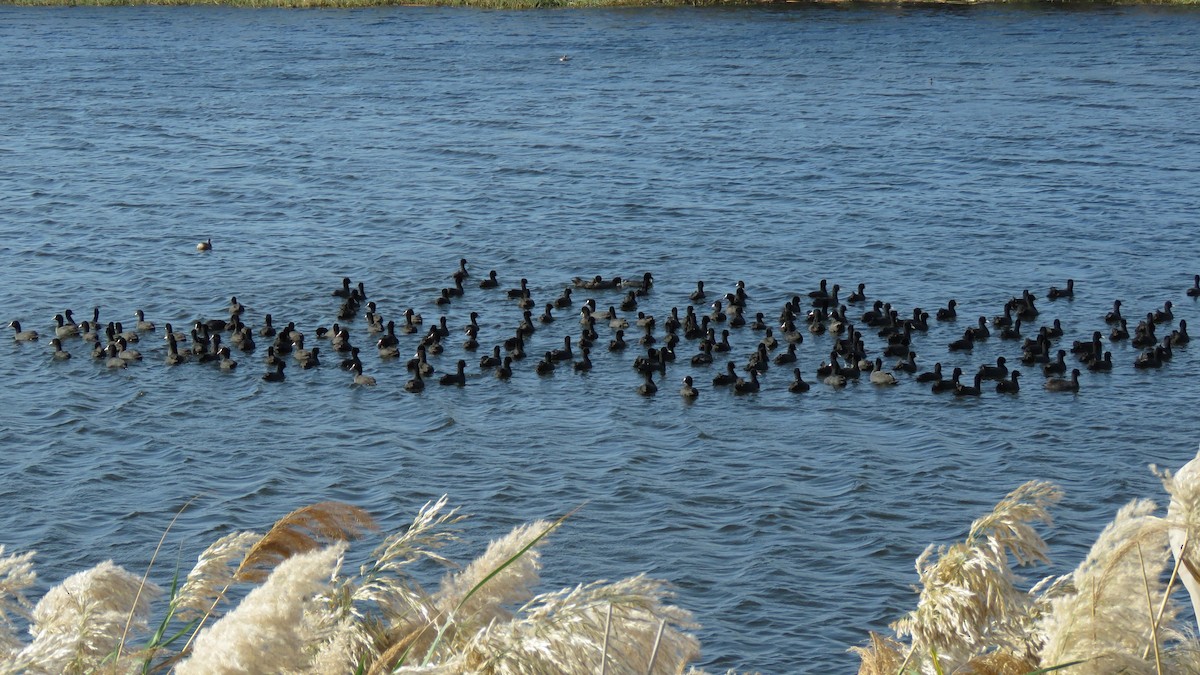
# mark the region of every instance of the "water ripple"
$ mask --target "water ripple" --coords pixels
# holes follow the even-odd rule
[[[955,297],[964,314],[917,337],[918,364],[975,369],[1019,350],[993,337],[966,356],[946,348],[975,317],[997,315],[1006,299],[1074,278],[1080,291],[1074,302],[1041,302],[1041,323],[1059,317],[1072,340],[1089,338],[1117,297],[1136,319],[1174,299],[1178,318],[1195,319],[1196,302],[1182,295],[1194,272],[1200,134],[1179,124],[1197,109],[1197,16],[1159,8],[1056,12],[1004,7],[887,9],[808,6],[705,11],[479,12],[429,8],[322,14],[217,8],[5,9],[0,56],[0,260],[9,271],[0,290],[1,314],[47,334],[66,306],[130,325],[141,308],[160,328],[137,345],[145,360],[112,372],[69,339],[70,362],[50,359],[47,344],[0,343],[0,371],[9,412],[0,428],[0,528],[10,549],[38,549],[41,587],[110,557],[137,570],[173,516],[183,561],[232,528],[260,529],[301,504],[336,498],[368,508],[390,531],[402,528],[422,504],[446,492],[473,517],[465,533],[477,548],[515,524],[578,510],[545,550],[547,588],[645,571],[669,579],[702,624],[705,669],[844,672],[855,666],[846,650],[914,606],[912,561],[929,542],[949,543],[1010,489],[1030,478],[1053,478],[1068,492],[1049,534],[1058,573],[1071,565],[1126,498],[1161,495],[1146,463],[1178,467],[1196,447],[1179,415],[1200,406],[1194,353],[1182,348],[1161,372],[1134,371],[1135,348],[1113,343],[1114,373],[1085,373],[1079,395],[1050,395],[1029,367],[1020,395],[961,400],[903,378],[894,390],[859,381],[839,391],[812,380],[833,339],[806,333],[799,360],[812,391],[790,394],[790,367],[771,366],[757,395],[742,396],[708,385],[721,366],[690,366],[696,343],[685,341],[654,399],[639,398],[630,361],[641,349],[611,354],[603,326],[591,373],[533,374],[537,356],[579,332],[578,305],[590,294],[602,308],[621,303],[621,291],[583,293],[534,334],[511,382],[478,369],[478,355],[512,334],[521,310],[473,283],[491,268],[509,289],[525,276],[540,307],[577,276],[655,273],[656,287],[638,308],[662,318],[704,279],[716,298],[744,279],[752,308],[773,321],[784,302],[826,278],[902,308],[933,311]],[[318,370],[290,367],[283,385],[260,381],[265,340],[229,374],[191,364],[167,369],[162,323],[187,331],[196,318],[224,317],[231,295],[250,307],[247,323],[294,320],[306,334],[334,322],[333,289],[345,275],[363,281],[385,318],[412,307],[454,329],[445,354],[430,359],[440,375],[467,359],[468,386],[404,393],[405,363],[419,336],[401,336],[402,360],[376,358],[359,318],[346,322],[378,387],[353,390],[326,341]],[[472,261],[466,297],[440,310],[433,301],[462,256]],[[743,365],[762,334],[737,329],[730,358]],[[459,330],[479,310],[479,354],[462,352]],[[689,373],[702,388],[690,405],[675,393]],[[216,250],[200,256],[194,243],[211,236]]]

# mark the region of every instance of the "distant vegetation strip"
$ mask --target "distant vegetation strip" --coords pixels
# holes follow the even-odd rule
[[[271,7],[294,8],[345,8],[395,6],[451,6],[490,9],[515,9],[664,6],[740,6],[818,4],[861,4],[952,5],[997,4],[1042,5],[1050,4],[1078,6],[1085,5],[1200,5],[1200,0],[1073,0],[1066,2],[1055,0],[0,0],[0,5],[47,6],[213,5],[258,8]]]

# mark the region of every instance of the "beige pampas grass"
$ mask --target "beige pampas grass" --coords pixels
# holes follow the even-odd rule
[[[1190,595],[1195,617],[1200,620],[1200,452],[1196,457],[1187,463],[1174,475],[1168,470],[1159,471],[1152,464],[1151,469],[1157,473],[1170,497],[1167,517],[1169,529],[1169,537],[1172,553],[1180,563],[1178,575]]]
[[[1071,574],[1046,579],[1025,593],[1018,592],[1007,564],[1009,557],[1021,565],[1045,559],[1045,544],[1030,527],[1030,521],[1047,520],[1046,507],[1059,499],[1058,490],[1044,483],[1026,483],[1008,496],[990,515],[975,521],[965,541],[948,547],[927,548],[916,563],[922,584],[918,608],[892,626],[899,636],[911,636],[910,644],[872,634],[869,646],[851,649],[862,657],[861,674],[955,673],[982,675],[1020,675],[1057,671],[1091,675],[1200,673],[1200,641],[1179,625],[1179,605],[1169,596],[1177,578],[1200,577],[1193,543],[1200,542],[1200,461],[1193,460],[1176,474],[1159,473],[1173,501],[1165,519],[1157,516],[1154,502],[1138,499],[1123,507],[1097,539],[1085,560]],[[1172,549],[1180,556],[1176,565],[1169,564]]]
[[[249,593],[239,606],[196,637],[193,656],[177,665],[177,675],[212,675],[223,673],[306,672],[315,653],[315,641],[311,630],[312,622],[305,616],[330,588],[332,580],[339,569],[346,544],[340,543],[324,549],[296,554],[279,564],[263,584]]]
[[[116,652],[127,622],[132,618],[131,626],[144,631],[151,601],[160,591],[154,586],[143,586],[142,579],[107,561],[91,569],[71,576],[49,591],[33,609],[30,632],[34,639],[17,657],[17,661],[27,663],[26,673],[82,673],[96,671],[108,657]]]
[[[448,499],[444,494],[440,499],[423,505],[410,525],[403,531],[389,536],[373,551],[369,564],[362,565],[357,579],[347,581],[339,595],[342,616],[353,616],[353,655],[369,663],[379,663],[380,652],[395,646],[399,635],[405,636],[413,633],[415,626],[427,626],[433,621],[435,611],[429,596],[408,573],[409,567],[423,559],[447,566],[453,566],[452,562],[440,554],[439,550],[458,539],[457,527],[465,519],[455,508],[443,513]]]
[[[454,509],[442,514],[448,499],[444,494],[438,501],[425,504],[405,531],[387,537],[371,556],[371,564],[360,567],[360,583],[354,590],[352,601],[374,603],[384,608],[392,615],[402,616],[411,611],[424,611],[428,609],[424,593],[412,582],[407,570],[414,562],[427,559],[448,566],[454,565],[437,551],[458,538],[456,527],[464,518]]]
[[[232,576],[232,580],[213,595],[213,600],[201,617],[195,632],[181,651],[186,652],[208,618],[217,610],[217,606],[233,582],[263,582],[277,565],[293,556],[319,549],[326,543],[346,541],[360,537],[367,530],[377,530],[378,526],[366,511],[358,507],[340,502],[321,502],[294,510],[276,522],[247,552]],[[219,562],[214,557],[211,570],[220,570]]]
[[[612,583],[599,582],[538,596],[521,609],[517,619],[507,622],[494,622],[474,636],[461,650],[471,671],[498,674],[540,672],[681,673],[688,663],[699,656],[699,642],[685,630],[696,628],[689,612],[662,602],[672,594],[664,582],[640,575]]]
[[[281,518],[249,551],[234,575],[236,581],[262,582],[279,563],[294,555],[315,550],[330,542],[357,539],[366,531],[376,531],[378,526],[366,511],[358,507],[339,502],[322,502],[300,508]]]
[[[260,534],[252,532],[235,532],[220,538],[200,554],[197,563],[189,573],[174,600],[174,605],[181,619],[198,618],[211,611],[217,615],[216,602],[234,582],[235,575],[248,551],[264,537]]]
[[[869,636],[869,644],[865,647],[852,647],[848,650],[860,657],[859,675],[895,675],[900,672],[901,666],[905,663],[908,650],[906,646],[893,638],[870,631]]]
[[[916,561],[921,586],[917,609],[892,625],[899,636],[912,636],[913,653],[920,659],[935,649],[944,666],[958,665],[998,648],[1002,651],[1022,650],[1019,623],[1031,603],[1029,597],[1015,586],[1017,580],[1009,564],[1009,555],[1020,565],[1046,559],[1046,545],[1030,523],[1034,521],[1050,522],[1048,507],[1061,499],[1061,492],[1051,483],[1031,480],[1014,490],[987,515],[974,522],[966,539],[951,546],[928,547]]]
[[[16,617],[28,619],[33,607],[23,593],[36,581],[36,574],[33,570],[32,559],[34,555],[32,551],[22,554],[5,555],[5,547],[0,543],[0,659],[21,650],[23,644],[16,634],[17,630]]]
[[[1070,576],[1075,592],[1053,600],[1049,611],[1043,618],[1044,646],[1041,656],[1042,665],[1047,666],[1084,659],[1089,661],[1089,673],[1156,672],[1155,662],[1142,656],[1148,647],[1160,646],[1166,634],[1159,634],[1154,618],[1162,599],[1163,587],[1161,575],[1167,565],[1168,551],[1164,522],[1153,515],[1156,505],[1148,500],[1135,500],[1118,511],[1114,520],[1100,535],[1086,558]],[[1174,614],[1169,605],[1164,622],[1173,622]]]
[[[540,568],[539,553],[534,547],[544,541],[544,537],[560,523],[537,522],[517,527],[506,536],[490,543],[485,553],[457,574],[449,574],[444,578],[439,592],[431,598],[421,600],[422,610],[394,630],[392,644],[384,651],[376,665],[386,667],[400,661],[405,654],[412,654],[422,662],[437,661],[455,653],[462,635],[470,635],[495,621],[508,621],[512,615],[506,605],[514,605],[532,598],[531,586],[537,583]]]
[[[435,605],[444,614],[452,615],[459,621],[469,618],[472,623],[483,626],[495,620],[508,620],[513,616],[506,606],[526,602],[534,596],[531,587],[539,581],[540,554],[534,546],[554,526],[543,520],[514,528],[507,536],[490,543],[485,552],[460,572],[447,574],[436,597]],[[480,587],[479,592],[471,594],[476,587]]]
[[[0,601],[1,673],[179,673],[183,675],[272,672],[314,675],[345,673],[543,673],[606,671],[610,673],[679,673],[700,654],[689,613],[664,602],[671,595],[664,582],[637,576],[613,584],[597,583],[533,597],[541,562],[537,547],[563,520],[524,525],[490,544],[485,553],[459,572],[445,576],[437,593],[426,593],[407,571],[418,560],[450,565],[439,549],[458,538],[454,527],[463,519],[442,498],[423,507],[405,532],[387,537],[356,574],[342,575],[342,556],[350,539],[375,526],[363,510],[327,501],[287,514],[265,536],[243,531],[224,536],[206,550],[175,593],[152,634],[146,624],[149,604],[158,592],[110,562],[65,580],[31,609],[22,592],[34,581],[30,554],[4,557],[0,548]],[[257,584],[235,607],[205,630],[203,625],[235,584]],[[9,616],[30,616],[34,640],[23,648]],[[145,639],[140,650],[128,646]]]

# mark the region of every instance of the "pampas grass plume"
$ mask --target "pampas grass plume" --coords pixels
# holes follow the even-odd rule
[[[1143,659],[1143,651],[1151,642],[1150,604],[1157,609],[1164,588],[1160,578],[1167,564],[1168,552],[1164,522],[1153,515],[1156,505],[1150,500],[1135,500],[1120,509],[1114,519],[1099,536],[1085,559],[1071,575],[1075,592],[1053,600],[1042,626],[1045,638],[1041,664],[1048,666],[1072,660],[1089,659],[1095,672],[1154,672],[1154,663]],[[1164,618],[1169,622],[1173,616],[1169,614]],[[1149,599],[1146,590],[1147,583],[1150,587]]]
[[[552,527],[550,523],[538,520],[533,523],[516,527],[506,536],[491,542],[484,553],[460,572],[447,574],[436,597],[436,606],[445,614],[453,613],[458,621],[469,620],[473,625],[484,626],[495,620],[507,620],[512,616],[506,605],[515,605],[526,602],[534,596],[530,588],[539,581],[540,552],[535,548],[520,552]],[[486,579],[486,584],[468,598],[467,594]],[[500,571],[500,567],[515,557],[513,561]]]
[[[686,664],[699,656],[699,644],[693,635],[682,630],[696,628],[689,612],[662,602],[672,595],[665,582],[639,575],[612,583],[598,582],[537,596],[521,609],[519,618],[510,622],[494,623],[478,633],[464,648],[471,670],[500,674],[536,672],[596,672],[669,674],[682,672]],[[607,615],[611,606],[611,626]],[[653,664],[648,661],[653,653],[655,657]],[[607,644],[604,636],[611,631]]]
[[[989,513],[973,522],[966,540],[949,546],[929,547],[918,557],[916,565],[921,583],[917,609],[892,625],[899,636],[912,635],[914,654],[923,655],[935,648],[944,664],[959,665],[981,654],[997,641],[1003,649],[1020,650],[1019,640],[1011,636],[1021,633],[1017,626],[1030,605],[1028,596],[1016,588],[1016,579],[1009,564],[1009,555],[1020,564],[1046,559],[1045,542],[1031,525],[1031,521],[1049,522],[1048,507],[1061,499],[1061,492],[1052,484],[1041,481],[1030,481],[1015,489]]]
[[[16,659],[28,664],[27,673],[81,673],[95,671],[105,658],[114,653],[119,644],[127,622],[132,618],[132,625],[140,630],[145,628],[151,600],[161,592],[153,585],[144,586],[141,578],[108,561],[86,571],[74,574],[46,593],[33,610],[30,632],[34,639]]]
[[[176,596],[174,603],[181,619],[197,618],[211,611],[217,613],[215,606],[217,601],[234,582],[234,576],[249,550],[262,539],[262,535],[254,532],[234,532],[219,539],[199,555],[197,564],[191,570]]]
[[[231,673],[306,672],[314,654],[310,649],[315,642],[306,613],[330,588],[333,577],[337,574],[346,545],[339,543],[323,549],[295,555],[280,563],[263,584],[251,591],[236,608],[197,636],[193,655],[178,665],[177,675],[209,675]]]
[[[29,618],[32,606],[23,593],[36,581],[36,574],[33,569],[32,559],[35,554],[31,551],[21,554],[5,555],[5,547],[0,543],[0,658],[20,650],[23,645],[16,635],[17,626],[14,617]]]

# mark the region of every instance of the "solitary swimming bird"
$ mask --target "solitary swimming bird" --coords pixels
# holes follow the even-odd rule
[[[209,238],[201,242],[196,245],[196,250],[201,251],[209,251],[213,250],[212,240],[213,239]]]
[[[424,382],[422,379],[420,372],[415,372],[413,378],[405,383],[405,390],[414,393],[422,391],[424,388]]]
[[[734,384],[734,390],[735,394],[744,394],[755,393],[760,390],[760,384],[758,380],[758,370],[750,369],[750,381],[740,380]]]
[[[733,361],[729,361],[727,364],[726,372],[719,374],[713,378],[713,386],[724,386],[734,384],[739,379],[736,373],[736,366]]]
[[[801,393],[809,391],[811,385],[803,380],[801,370],[798,368],[794,368],[794,380],[789,386],[789,391],[793,393]]]
[[[72,322],[69,324],[62,314],[56,314],[53,319],[56,322],[55,335],[61,338],[74,336],[79,334],[79,327]]]
[[[590,359],[590,351],[585,348],[581,350],[581,360],[573,364],[574,370],[577,372],[586,372],[592,369],[593,365]]]
[[[938,310],[935,315],[938,320],[953,320],[957,318],[956,307],[956,300],[950,299],[948,303],[947,307],[939,309]]]
[[[981,384],[983,377],[981,373],[977,373],[974,378],[974,384],[970,386],[959,384],[955,389],[955,395],[959,397],[972,396],[981,396]]]
[[[942,365],[940,362],[935,362],[933,370],[922,373],[917,376],[917,381],[922,383],[929,382],[938,382],[943,380]]]
[[[1006,364],[1006,358],[1002,356],[997,357],[995,366],[986,364],[980,367],[979,372],[985,379],[996,380],[1003,380],[1007,377],[1009,369]]]
[[[638,393],[643,396],[652,396],[657,393],[658,387],[653,381],[653,370],[648,370],[643,373],[645,380],[637,389]]]

